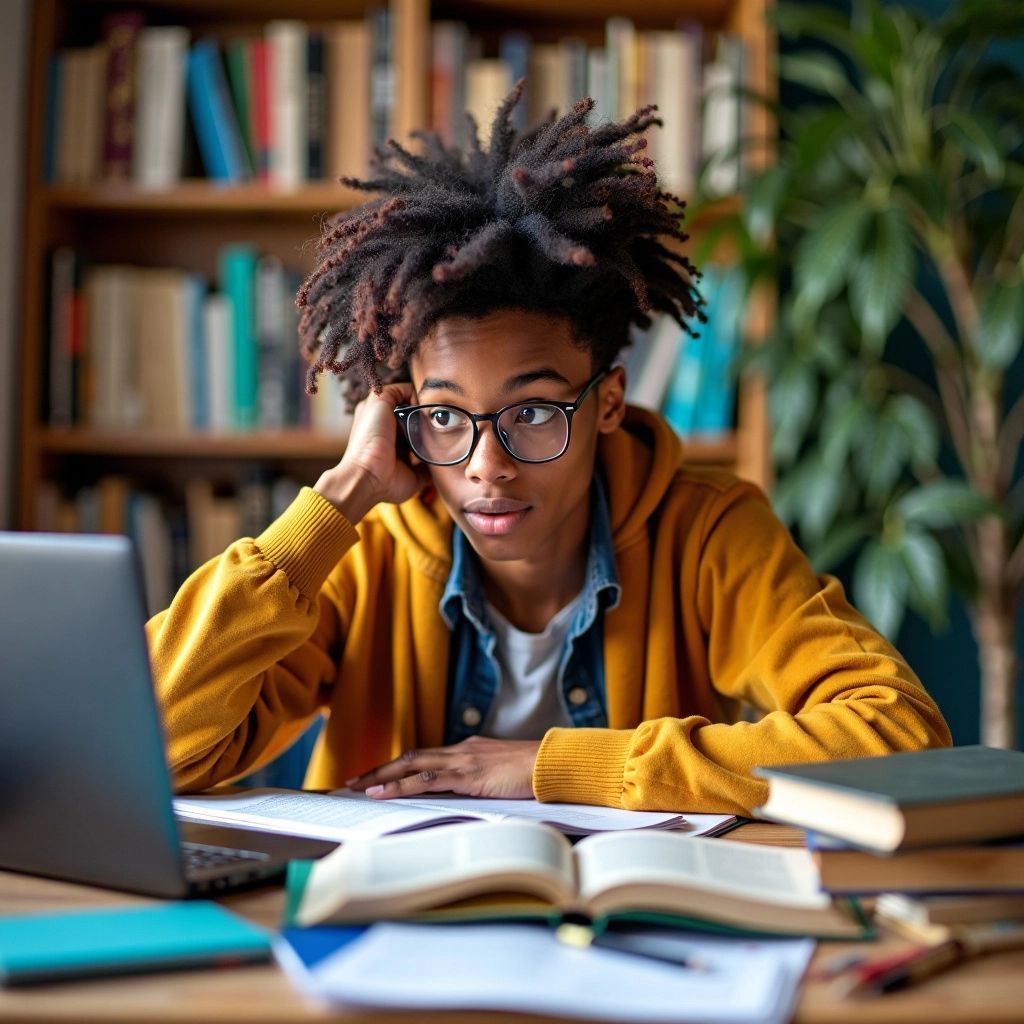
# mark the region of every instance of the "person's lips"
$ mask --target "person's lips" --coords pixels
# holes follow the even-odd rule
[[[495,536],[508,534],[524,520],[530,509],[529,503],[507,498],[477,498],[466,503],[462,508],[468,524],[478,533]]]

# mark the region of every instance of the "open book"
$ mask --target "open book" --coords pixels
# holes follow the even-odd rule
[[[585,920],[600,928],[614,919],[693,925],[698,922],[726,929],[758,933],[853,938],[866,935],[856,904],[831,898],[820,890],[817,873],[807,850],[759,846],[653,832],[620,832],[584,838],[574,848],[562,834],[540,823],[520,822],[470,824],[417,835],[351,841],[316,862],[294,862],[289,875],[289,913],[295,924],[370,922],[385,919],[474,920],[527,918]]]
[[[524,819],[542,822],[568,834],[581,835],[614,830],[682,828],[689,834],[713,834],[729,829],[737,820],[733,815],[694,815],[626,810],[596,806],[519,800],[487,799],[443,795],[382,801],[345,789],[322,794],[280,789],[256,789],[232,793],[179,797],[174,800],[175,815],[184,820],[344,842],[355,837],[379,836],[458,822]]]

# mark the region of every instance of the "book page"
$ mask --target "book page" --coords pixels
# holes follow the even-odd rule
[[[378,916],[401,915],[481,893],[508,891],[533,893],[553,903],[570,902],[575,884],[571,846],[558,832],[543,825],[525,822],[494,823],[478,822],[411,835],[351,841],[313,864],[296,917],[299,924],[310,924],[325,920],[363,920]]]
[[[628,885],[681,886],[786,906],[814,908],[828,906],[829,896],[819,890],[817,870],[807,850],[728,842],[701,838],[682,843],[677,836],[655,833],[623,833],[584,839],[575,849],[580,882],[580,895],[587,902],[605,890]]]
[[[586,835],[599,832],[656,828],[685,828],[686,820],[682,815],[669,812],[634,811],[591,805],[564,803],[542,803],[535,800],[493,799],[441,794],[422,797],[400,798],[393,802],[401,805],[420,807],[448,815],[460,814],[492,820],[511,819],[522,819],[542,822],[570,835]],[[349,790],[335,790],[334,795],[354,796]],[[721,815],[721,819],[731,819],[732,816]]]
[[[178,817],[190,821],[219,824],[285,834],[342,841],[361,836],[378,836],[447,822],[477,820],[477,816],[459,809],[444,812],[402,803],[372,800],[358,793],[345,796],[270,789],[255,789],[239,793],[180,797],[174,798],[174,810]]]

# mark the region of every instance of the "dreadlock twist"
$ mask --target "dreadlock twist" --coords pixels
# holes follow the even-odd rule
[[[639,135],[658,120],[648,105],[623,121],[590,128],[585,121],[595,102],[583,99],[561,118],[551,115],[534,129],[517,136],[510,114],[524,92],[525,81],[520,81],[501,104],[492,122],[490,148],[483,150],[475,121],[469,114],[469,152],[445,146],[436,132],[414,132],[424,147],[420,156],[392,139],[376,151],[370,179],[341,178],[344,185],[381,196],[355,209],[326,220],[319,243],[320,261],[298,291],[300,343],[310,362],[306,391],[316,393],[318,375],[326,371],[342,377],[350,402],[403,375],[419,343],[439,318],[457,315],[481,317],[496,309],[519,309],[568,318],[581,345],[591,350],[595,366],[608,365],[627,341],[630,323],[647,328],[652,310],[668,313],[688,332],[688,319],[701,316],[695,283],[699,275],[688,259],[658,239],[687,240],[681,228],[683,202],[658,188],[652,160],[643,154],[648,142]]]

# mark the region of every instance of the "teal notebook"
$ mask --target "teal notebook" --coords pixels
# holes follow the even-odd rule
[[[269,933],[210,901],[190,901],[112,909],[0,916],[0,985],[26,984],[99,975],[226,965],[268,960],[271,948]]]

